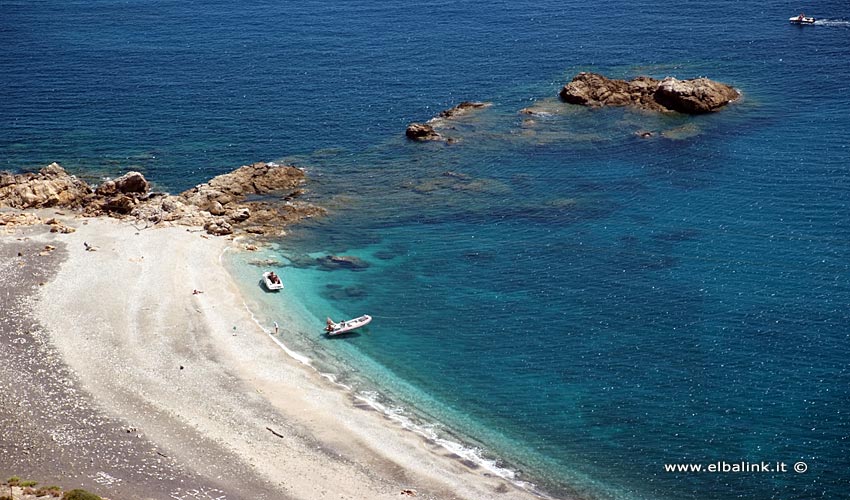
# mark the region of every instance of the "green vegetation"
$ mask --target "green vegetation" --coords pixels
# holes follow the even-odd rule
[[[43,487],[38,489],[34,494],[38,497],[49,496],[56,497],[60,497],[62,494],[62,489],[58,486],[49,486],[47,487]]]
[[[61,497],[64,500],[103,500],[100,496],[94,494],[82,489],[76,489],[63,493],[61,487],[53,485],[36,489],[34,488],[38,483],[37,481],[23,480],[18,476],[13,476],[5,482],[4,490],[8,485],[8,495],[0,495],[0,500],[14,500],[12,493],[12,488],[17,487],[21,488],[24,495],[33,495],[37,497],[52,497],[57,498]]]
[[[62,498],[65,500],[102,500],[100,497],[85,490],[79,489],[75,489],[65,493]]]

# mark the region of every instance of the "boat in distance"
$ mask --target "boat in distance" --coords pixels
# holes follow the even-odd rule
[[[336,336],[356,329],[371,323],[372,317],[368,315],[362,315],[362,316],[352,319],[336,323],[329,316],[327,319],[327,324],[325,330],[328,336]]]
[[[815,24],[815,18],[806,16],[802,13],[796,16],[789,18],[789,21],[794,24]]]
[[[267,290],[272,291],[277,291],[285,288],[280,278],[273,271],[263,272],[263,282]]]

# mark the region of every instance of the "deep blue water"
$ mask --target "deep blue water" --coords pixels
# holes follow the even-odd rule
[[[178,191],[247,162],[282,159],[306,167],[312,177],[309,198],[332,208],[331,217],[293,230],[278,252],[289,263],[331,253],[360,256],[371,266],[358,272],[286,266],[288,309],[299,303],[308,318],[371,312],[376,319],[362,335],[330,343],[301,326],[286,340],[301,350],[347,365],[348,376],[468,442],[551,492],[603,498],[840,498],[850,489],[850,83],[850,7],[841,1],[812,4],[707,1],[674,6],[661,2],[424,2],[392,5],[381,2],[232,2],[2,0],[0,9],[0,168],[23,170],[55,161],[92,180],[131,168],[141,170],[162,189]],[[573,109],[555,99],[560,86],[582,69],[617,76],[707,76],[741,88],[744,100],[710,117],[660,117],[621,110]],[[469,99],[494,102],[492,107],[456,125],[457,144],[412,144],[402,137],[405,125]],[[787,462],[789,473],[665,474],[663,463]],[[557,112],[525,124],[518,110],[535,103]],[[808,27],[790,26],[786,18],[801,11],[829,21]],[[636,130],[673,131],[645,141],[634,136]],[[809,466],[801,475],[790,470],[800,460]]]

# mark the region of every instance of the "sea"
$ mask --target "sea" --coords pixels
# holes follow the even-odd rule
[[[850,6],[845,0],[759,2],[618,0],[600,3],[572,0],[375,1],[0,0],[0,169],[28,172],[55,161],[91,183],[138,169],[160,190],[178,192],[247,163],[273,161],[300,166],[310,176],[303,199],[327,208],[330,214],[287,229],[288,235],[257,253],[228,254],[227,261],[245,295],[245,305],[265,330],[281,325],[276,339],[289,353],[334,381],[358,405],[385,412],[389,422],[428,438],[469,466],[553,498],[604,499],[845,499],[850,484]],[[739,88],[742,98],[713,115],[662,115],[620,108],[590,109],[559,102],[558,90],[582,70],[614,77],[708,77]],[[442,129],[454,142],[413,143],[405,138],[404,128],[466,100],[493,103]],[[372,314],[369,326],[342,339],[322,336],[325,318],[342,319]],[[283,293],[267,294],[257,285],[260,271],[275,269],[287,284]],[[321,265],[328,255],[353,256],[354,267]],[[819,19],[813,26],[794,26],[787,20],[802,11]]]

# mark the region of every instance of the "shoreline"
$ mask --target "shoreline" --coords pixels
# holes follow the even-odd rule
[[[49,326],[51,340],[86,389],[109,414],[128,421],[149,439],[171,450],[176,460],[202,477],[222,478],[222,465],[213,457],[203,456],[210,450],[235,457],[254,476],[277,492],[255,498],[323,498],[329,495],[345,498],[396,498],[408,488],[427,498],[540,498],[509,481],[469,467],[423,436],[387,423],[385,415],[363,409],[316,370],[309,370],[281,348],[282,344],[257,323],[221,257],[234,243],[213,237],[203,241],[199,234],[175,227],[139,231],[125,223],[103,219],[72,220],[66,222],[78,227],[77,233],[51,237],[66,242],[68,255],[53,279],[42,288],[36,316]],[[96,252],[85,252],[83,241],[97,248]],[[242,498],[240,487],[229,493]],[[193,296],[192,289],[205,293]]]
[[[537,484],[516,478],[517,472],[509,466],[499,466],[500,458],[483,456],[478,447],[469,443],[470,438],[465,439],[450,426],[439,433],[433,428],[443,426],[445,422],[428,416],[427,412],[422,412],[420,407],[404,398],[397,399],[398,395],[384,387],[378,386],[368,388],[360,387],[363,383],[371,385],[375,383],[371,377],[358,372],[359,377],[355,385],[351,385],[345,375],[350,375],[351,367],[346,368],[345,373],[336,373],[322,370],[332,361],[342,361],[337,355],[329,352],[324,353],[325,358],[316,363],[314,359],[292,349],[280,339],[294,331],[288,328],[282,328],[279,336],[275,336],[270,329],[265,328],[249,305],[243,302],[244,307],[249,313],[259,329],[293,360],[303,365],[303,369],[310,369],[323,378],[337,390],[342,391],[350,400],[350,404],[356,408],[379,413],[394,426],[417,435],[430,444],[436,445],[453,458],[473,469],[483,468],[486,474],[490,474],[510,482],[521,489],[531,492],[539,498],[546,499],[555,498],[537,488]],[[303,325],[301,333],[311,330]]]
[[[317,332],[321,319],[311,312],[299,294],[282,296],[265,291],[253,293],[257,287],[245,284],[247,280],[243,279],[238,283],[243,293],[243,305],[259,328],[292,359],[322,377],[336,390],[342,391],[354,407],[367,411],[377,412],[394,427],[417,436],[444,454],[472,469],[500,478],[542,499],[554,499],[566,494],[568,498],[579,498],[573,493],[563,493],[570,488],[565,484],[537,483],[543,476],[531,476],[530,480],[525,479],[524,466],[506,459],[510,454],[500,454],[484,445],[477,434],[463,431],[463,427],[452,418],[440,417],[428,410],[430,406],[424,399],[433,402],[430,395],[422,393],[402,378],[390,386],[374,382],[386,376],[377,362],[368,358],[355,360],[328,348],[322,348],[303,338]],[[226,267],[234,277],[251,276],[259,272],[256,259],[252,262],[245,259],[250,253],[229,252],[227,248],[222,254],[223,258],[229,254]],[[285,262],[290,259],[279,250],[269,250],[273,253],[261,252],[261,256],[274,263],[281,256]],[[280,300],[286,300],[284,315],[286,319],[278,318],[275,309]],[[281,321],[280,335],[273,335],[273,319]],[[298,345],[295,349],[285,343],[295,339]],[[292,276],[285,273],[284,280]]]

